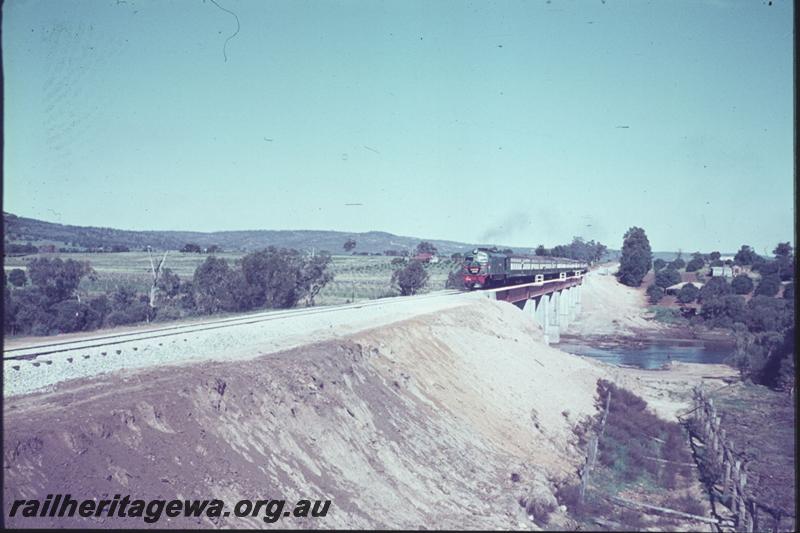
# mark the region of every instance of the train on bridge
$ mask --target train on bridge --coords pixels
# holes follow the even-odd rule
[[[588,269],[588,263],[575,260],[563,258],[502,253],[495,248],[477,248],[472,253],[465,256],[463,264],[463,280],[465,288],[469,290],[559,279],[565,279],[569,276],[585,273]]]

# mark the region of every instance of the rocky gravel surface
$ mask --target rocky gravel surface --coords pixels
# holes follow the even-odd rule
[[[160,333],[136,333],[154,328],[127,329],[120,332],[109,330],[81,336],[51,337],[38,342],[49,345],[65,341],[69,344],[47,348],[22,350],[26,345],[18,340],[10,347],[16,350],[3,356],[68,349],[30,359],[4,359],[4,396],[8,397],[37,390],[48,389],[61,382],[127,369],[140,369],[153,366],[190,364],[197,361],[245,359],[318,341],[343,337],[354,332],[395,322],[418,314],[442,310],[464,305],[475,298],[476,294],[456,294],[448,293],[427,295],[411,298],[395,298],[339,307],[300,309],[289,311],[257,314],[252,320],[244,318],[215,325],[200,325],[178,329],[168,326]],[[116,333],[127,334],[119,339],[102,338]]]

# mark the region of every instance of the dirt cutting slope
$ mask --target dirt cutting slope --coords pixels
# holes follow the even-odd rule
[[[589,272],[584,279],[582,299],[582,310],[577,320],[571,323],[562,334],[581,337],[612,336],[628,337],[665,330],[663,325],[653,321],[651,314],[647,310],[647,303],[642,291],[620,284],[614,275],[618,269],[618,262],[609,266],[603,266]]]
[[[542,345],[540,328],[510,304],[473,299],[462,306],[337,339],[243,361],[205,361],[190,365],[125,371],[64,383],[52,391],[6,399],[4,410],[5,514],[13,500],[67,492],[76,498],[111,498],[115,493],[145,499],[220,498],[230,506],[240,499],[332,499],[326,518],[306,519],[287,518],[273,524],[280,527],[536,528],[518,502],[523,499],[554,503],[553,485],[572,475],[582,459],[570,428],[582,417],[594,413],[593,397],[597,378],[604,374],[601,366]],[[141,519],[18,519],[7,519],[8,526],[142,527]],[[267,527],[262,518],[161,518],[160,527]],[[563,514],[557,510],[549,526],[556,528]]]

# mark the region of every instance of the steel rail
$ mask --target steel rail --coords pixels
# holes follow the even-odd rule
[[[3,360],[6,361],[35,359],[40,356],[77,350],[95,348],[120,344],[154,339],[251,324],[272,321],[286,318],[328,313],[351,309],[357,309],[382,305],[400,304],[400,300],[379,299],[365,302],[322,307],[309,309],[296,309],[253,314],[190,324],[101,336],[62,342],[20,347],[4,351]],[[427,299],[435,297],[448,296],[462,293],[452,289],[451,291],[415,296],[416,299]],[[35,352],[16,355],[5,355],[14,352]]]
[[[186,324],[107,335],[92,336],[87,338],[16,347],[3,351],[3,361],[30,360],[42,356],[78,350],[104,347],[127,343],[136,342],[232,327],[272,321],[286,318],[306,316],[375,306],[396,304],[402,301],[408,301],[408,297],[372,300],[361,302],[307,309],[280,310],[252,313],[244,316],[230,317]],[[490,288],[471,293],[489,293],[508,290],[532,285],[540,287],[548,284],[574,280],[584,276],[571,276],[564,279],[556,279],[524,284]],[[456,290],[447,290],[414,296],[416,300],[460,294],[471,294]]]

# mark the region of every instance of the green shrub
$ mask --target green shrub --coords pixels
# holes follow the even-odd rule
[[[90,309],[88,305],[80,303],[74,300],[66,300],[55,304],[51,308],[54,314],[54,318],[51,324],[51,328],[58,333],[66,333],[80,331],[86,329],[87,321],[92,319],[88,316]]]
[[[649,286],[646,292],[648,299],[649,303],[653,304],[657,304],[662,298],[664,294],[663,289],[657,285],[654,284]]]
[[[167,305],[157,308],[156,320],[161,321],[166,321],[175,320],[181,318],[183,315],[179,307],[172,305]]]
[[[671,324],[679,323],[684,320],[678,309],[661,306],[653,306],[648,309],[654,314],[655,321]]]
[[[680,303],[685,304],[691,303],[697,300],[699,295],[700,291],[696,286],[691,283],[688,283],[682,287],[678,293],[677,298]]]
[[[761,295],[771,297],[773,297],[777,295],[780,289],[781,285],[780,277],[776,274],[770,274],[762,279],[756,288],[755,295]]]
[[[391,281],[392,286],[398,289],[402,295],[413,295],[420,291],[427,283],[429,276],[422,263],[418,261],[411,261],[406,267],[395,271],[392,276]]]
[[[555,511],[556,507],[552,502],[546,502],[537,498],[534,498],[527,502],[526,509],[527,514],[534,517],[534,522],[539,525],[546,525],[549,521],[552,512]]]
[[[27,281],[27,277],[24,270],[17,268],[11,270],[8,274],[8,282],[9,282],[16,287],[20,287],[24,285]]]
[[[699,301],[704,302],[707,300],[731,294],[732,289],[725,279],[721,277],[713,277],[708,280],[700,290]]]
[[[656,273],[655,278],[655,285],[665,289],[670,286],[680,283],[681,279],[680,273],[676,269],[668,267]]]
[[[742,295],[749,294],[753,289],[754,284],[751,278],[744,274],[736,276],[731,283],[731,287],[735,294]]]
[[[557,488],[555,495],[560,505],[566,505],[569,511],[577,511],[580,505],[580,484],[566,484]]]
[[[110,313],[106,318],[107,325],[114,326],[137,323],[146,321],[150,313],[150,309],[148,305],[141,301],[134,301],[123,309],[118,309]]]
[[[703,259],[699,257],[695,257],[688,262],[686,266],[686,272],[696,272],[704,267],[704,263]]]
[[[652,254],[650,244],[644,230],[638,227],[632,227],[625,233],[624,237],[620,260],[620,265],[617,274],[618,280],[623,284],[629,286],[636,287],[640,286],[642,280],[652,266]]]
[[[701,315],[714,326],[721,327],[731,327],[738,322],[744,322],[746,319],[746,312],[744,300],[742,296],[732,295],[718,297],[704,300],[701,310]]]
[[[445,284],[445,288],[450,289],[464,289],[464,283],[461,269],[459,269],[450,271],[447,279]]]

